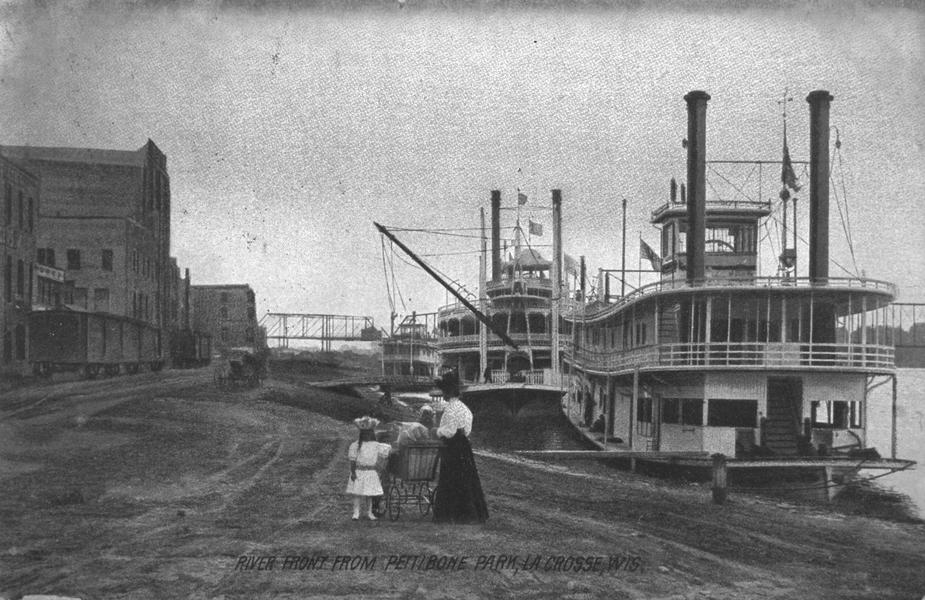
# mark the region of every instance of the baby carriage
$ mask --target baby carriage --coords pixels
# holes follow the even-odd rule
[[[388,483],[384,490],[385,507],[390,519],[394,521],[399,518],[403,507],[416,506],[421,515],[427,515],[432,508],[436,486],[435,481],[437,476],[439,452],[442,445],[440,441],[425,440],[403,445],[389,456],[387,472]]]

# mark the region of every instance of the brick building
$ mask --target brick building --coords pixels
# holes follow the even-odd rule
[[[40,181],[36,176],[15,163],[0,156],[0,192],[3,196],[0,212],[0,267],[2,274],[0,281],[0,334],[2,341],[0,352],[0,375],[25,374],[29,371],[28,358],[28,327],[27,316],[32,307],[37,218],[39,203]]]
[[[262,345],[256,317],[256,305],[254,292],[247,283],[237,285],[190,285],[190,306],[194,329],[211,335],[213,347],[218,350],[224,350],[235,347],[253,347]]]
[[[64,270],[66,279],[73,284],[73,304],[90,310],[107,312],[143,320],[162,330],[161,352],[168,348],[168,317],[173,311],[170,305],[175,285],[170,255],[170,185],[165,156],[149,139],[144,146],[134,151],[18,146],[0,146],[0,154],[12,160],[40,178],[42,192],[41,221],[32,255],[39,264]]]

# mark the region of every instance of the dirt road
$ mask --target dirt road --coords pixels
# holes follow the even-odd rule
[[[562,467],[484,451],[477,458],[492,517],[484,526],[437,526],[410,509],[397,522],[351,522],[349,499],[342,494],[347,475],[346,448],[355,435],[352,426],[311,410],[363,410],[362,402],[281,382],[267,382],[260,391],[222,392],[211,387],[208,371],[189,371],[50,385],[5,394],[0,406],[0,597],[53,593],[84,598],[694,598],[921,598],[925,591],[925,525],[893,523],[736,494],[726,506],[712,506],[707,488],[645,478],[591,463]]]

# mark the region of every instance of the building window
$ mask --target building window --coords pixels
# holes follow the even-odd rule
[[[248,327],[245,331],[245,338],[248,343],[253,343],[254,341],[254,333],[252,329]]]
[[[255,319],[255,310],[253,307],[249,307],[247,311],[247,312],[248,319],[252,319],[251,320]]]
[[[16,360],[22,361],[26,359],[26,338],[24,325],[20,324],[15,327],[15,340]]]
[[[96,288],[94,291],[94,310],[101,312],[110,312],[109,302],[110,302],[109,288]]]
[[[227,328],[222,327],[220,333],[220,338],[222,342],[226,342],[227,340],[228,332]]]
[[[101,252],[101,265],[103,270],[108,271],[113,271],[113,249],[103,249]]]
[[[13,200],[12,195],[12,188],[10,184],[6,183],[4,190],[5,204],[5,225],[12,225],[12,204]]]
[[[37,248],[37,262],[40,264],[52,267],[55,267],[55,253],[53,248]]]
[[[67,249],[66,253],[67,255],[67,270],[80,270],[81,266],[80,249]]]
[[[226,306],[222,306],[220,309],[220,316],[223,320],[228,318],[228,310]]]
[[[81,287],[74,287],[74,304],[83,308],[87,308],[87,288]]]
[[[5,290],[6,302],[12,302],[12,257],[7,254],[6,259],[4,276]]]
[[[4,363],[8,364],[12,362],[12,335],[10,331],[6,330],[4,334],[3,343],[3,359]]]
[[[25,294],[25,266],[23,260],[18,260],[17,265],[17,284],[16,289],[18,297],[23,297]]]
[[[226,292],[221,292],[221,294],[220,298],[222,303],[227,303],[229,298],[228,293]]]
[[[18,194],[18,225],[19,229],[24,229],[24,201],[23,192],[20,190]]]
[[[30,197],[28,200],[28,229],[30,232],[34,231],[34,200]]]

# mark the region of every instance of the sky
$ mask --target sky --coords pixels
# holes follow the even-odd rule
[[[708,91],[707,159],[780,161],[782,146],[781,99],[787,94],[788,143],[794,161],[808,160],[808,92],[824,88],[834,96],[831,112],[832,136],[842,141],[835,160],[831,221],[831,276],[860,273],[899,284],[899,300],[925,302],[925,110],[925,10],[882,3],[788,3],[786,8],[734,8],[748,3],[699,4],[695,10],[648,2],[602,3],[571,9],[555,3],[480,3],[476,9],[409,0],[366,4],[263,8],[202,3],[126,4],[104,10],[99,3],[0,3],[0,144],[137,149],[150,137],[167,155],[172,194],[172,252],[196,284],[249,283],[257,293],[258,311],[372,316],[385,329],[390,313],[430,312],[450,300],[440,286],[381,239],[372,222],[403,229],[455,230],[455,235],[397,230],[398,237],[448,277],[478,293],[479,208],[488,210],[492,188],[502,190],[505,226],[513,226],[518,189],[529,197],[519,216],[544,225],[544,235],[529,240],[546,257],[550,252],[550,189],[563,191],[563,245],[571,256],[586,256],[592,278],[599,268],[619,268],[621,259],[621,199],[628,199],[627,268],[637,268],[640,236],[658,250],[658,232],[648,223],[650,212],[668,200],[669,178],[685,181],[686,92]],[[736,197],[732,184],[751,196],[777,200],[780,166],[736,167],[716,165],[708,175],[711,195]],[[767,274],[780,237],[772,221],[762,251]],[[853,259],[842,228],[842,219],[851,223]],[[630,277],[632,285],[654,281],[654,273]]]

